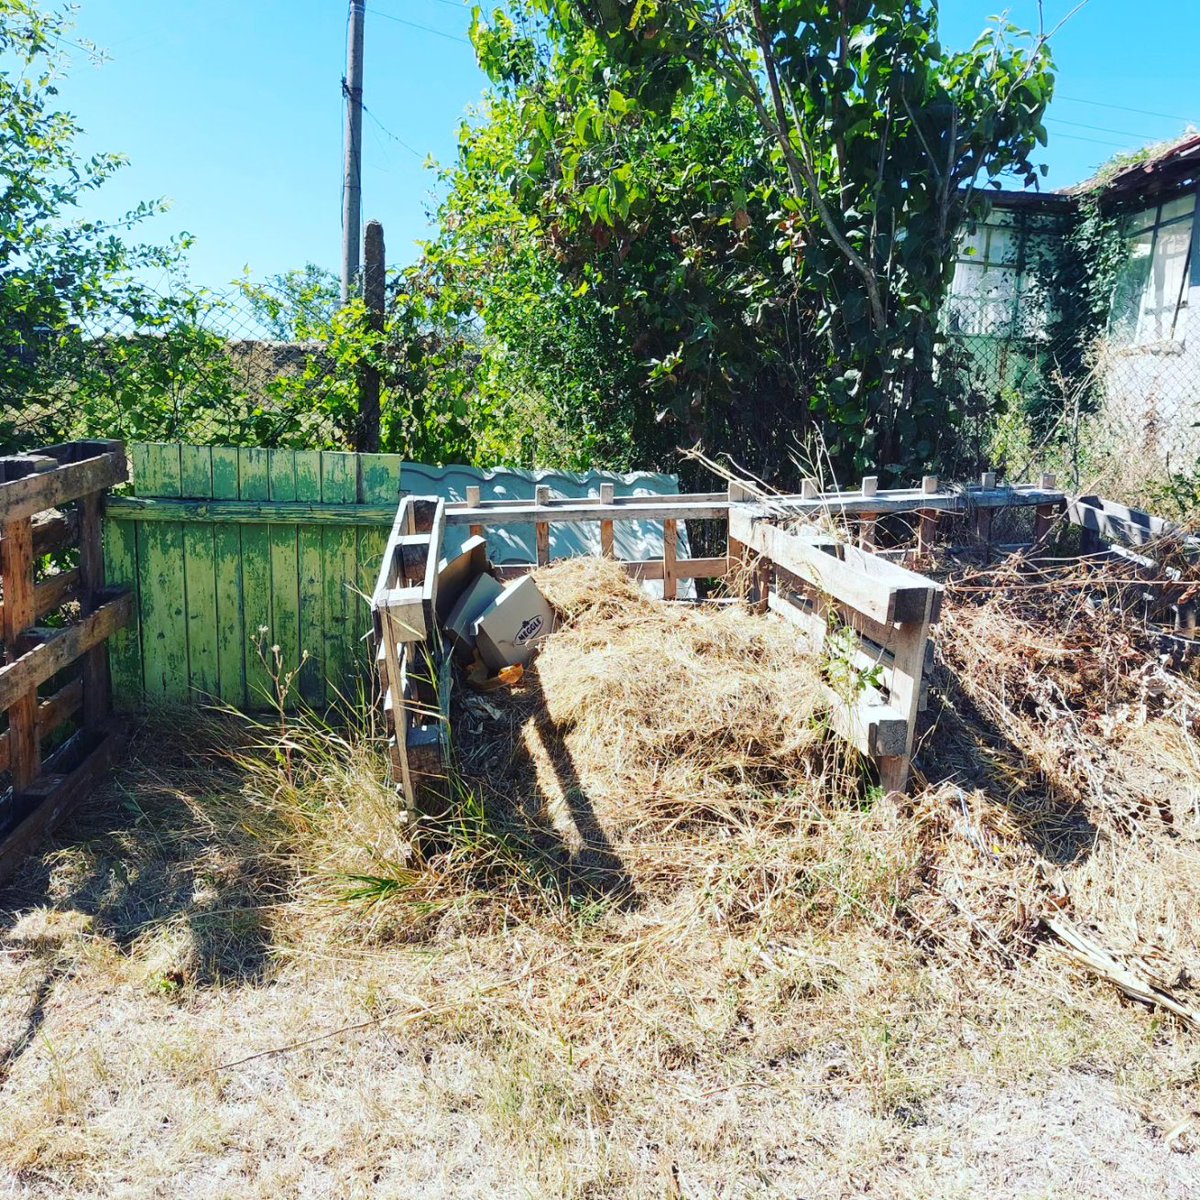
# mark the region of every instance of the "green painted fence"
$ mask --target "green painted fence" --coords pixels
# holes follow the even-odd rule
[[[108,582],[136,590],[139,619],[134,627],[109,642],[115,703],[122,708],[211,697],[242,709],[263,708],[273,686],[254,645],[261,628],[266,646],[279,646],[285,668],[294,669],[308,653],[296,682],[297,695],[317,706],[333,700],[336,692],[352,697],[368,666],[369,595],[400,490],[400,456],[135,443],[129,448],[136,498],[111,497],[105,521],[105,557]]]

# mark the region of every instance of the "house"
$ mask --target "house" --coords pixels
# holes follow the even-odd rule
[[[1108,426],[1167,463],[1184,467],[1200,457],[1200,253],[1196,252],[1197,189],[1200,184],[1200,135],[1192,134],[1135,163],[1061,193],[999,192],[985,220],[964,230],[951,291],[944,311],[943,328],[966,355],[974,389],[996,400],[1020,396],[1026,405],[1058,413],[1103,408]],[[1081,260],[1072,234],[1085,216],[1084,196],[1096,196],[1106,238],[1115,225],[1120,242],[1106,270]],[[1093,278],[1104,277],[1104,290],[1097,296]]]

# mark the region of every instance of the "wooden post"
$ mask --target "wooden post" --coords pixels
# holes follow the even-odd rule
[[[614,541],[614,522],[610,519],[602,519],[600,523],[600,533],[601,553],[604,558],[615,558]],[[613,483],[609,482],[600,484],[599,502],[603,506],[611,506],[615,499],[615,487]]]
[[[860,544],[865,548],[873,548],[876,543],[876,524],[877,514],[871,513],[864,513],[861,518],[860,525]],[[864,498],[874,497],[878,490],[878,476],[867,476],[862,479],[861,488],[861,493]]]
[[[819,494],[818,480],[810,477],[803,480],[801,484],[801,498],[807,500],[816,499]]]
[[[24,651],[23,636],[35,622],[36,603],[33,578],[32,519],[28,516],[4,523],[0,545],[0,566],[3,576],[3,634],[5,661],[12,664]],[[40,773],[40,757],[37,727],[37,689],[34,685],[8,708],[10,767],[14,794],[20,794],[32,785]]]
[[[1050,504],[1037,506],[1035,512],[1035,525],[1034,534],[1035,550],[1042,550],[1049,538],[1057,512],[1058,505]],[[1055,490],[1056,486],[1056,476],[1052,473],[1042,473],[1040,484],[1043,491]]]
[[[931,554],[936,534],[938,514],[936,510],[926,509],[918,511],[918,555],[923,558]],[[936,494],[939,488],[939,478],[935,475],[924,475],[922,481],[922,492],[927,495]]]
[[[878,758],[880,782],[885,792],[904,792],[907,787],[918,713],[921,709],[922,680],[925,667],[929,628],[934,612],[937,594],[931,587],[922,620],[899,624],[887,647],[894,655],[889,690],[889,704],[908,721],[905,754]]]
[[[677,586],[676,569],[678,537],[676,520],[669,519],[663,521],[663,600],[675,600],[677,596]]]
[[[103,493],[87,494],[78,501],[79,516],[81,611],[85,616],[98,608],[105,580],[100,518]],[[83,699],[83,722],[86,729],[98,731],[107,719],[110,708],[110,689],[107,647],[103,642],[86,653],[82,665]]]
[[[367,311],[368,326],[378,334],[384,329],[386,300],[386,269],[383,225],[373,219],[366,225],[364,250],[363,297]],[[381,383],[379,371],[375,366],[367,365],[362,368],[360,383],[360,407],[357,425],[355,449],[360,452],[378,452],[380,443],[380,405]]]
[[[469,485],[466,489],[466,502],[470,508],[478,508],[481,502],[481,490],[479,486]],[[477,523],[472,523],[469,527],[470,536],[485,537],[484,525]]]
[[[977,538],[984,548],[984,562],[990,562],[991,556],[991,536],[993,513],[992,507],[977,506],[975,513],[975,530]],[[996,477],[994,472],[989,471],[982,474],[981,479],[981,488],[985,491],[994,490],[996,483]]]
[[[748,575],[750,552],[744,543],[736,538],[730,531],[727,535],[727,553],[726,576],[733,578],[736,587],[741,591],[749,588],[751,582]],[[730,505],[751,502],[755,499],[755,495],[747,485],[732,479],[728,485],[728,501]]]
[[[538,566],[546,566],[550,560],[550,527],[548,522],[540,521],[535,524],[536,548],[536,561]],[[544,484],[536,487],[535,498],[535,503],[539,506],[547,505],[550,498],[550,488]]]

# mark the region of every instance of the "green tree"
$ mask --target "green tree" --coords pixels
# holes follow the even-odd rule
[[[255,283],[248,276],[238,281],[237,286],[269,337],[284,342],[304,341],[324,336],[340,306],[340,284],[333,272],[309,262],[303,268],[290,270],[270,277],[265,283]]]
[[[100,314],[119,314],[129,330],[172,322],[158,297],[137,282],[139,271],[173,269],[188,241],[184,237],[161,247],[129,243],[127,232],[164,208],[149,201],[111,222],[78,219],[73,213],[82,196],[101,187],[124,162],[120,155],[102,154],[82,158],[75,147],[80,128],[72,116],[54,107],[65,64],[58,48],[71,27],[61,13],[43,11],[30,0],[0,0],[0,163],[0,442],[12,444],[43,440],[65,432],[70,421],[86,420],[75,393],[61,384],[84,350],[86,325]]]
[[[1053,84],[1047,40],[1000,23],[964,52],[948,52],[937,39],[937,6],[929,0],[637,0],[519,0],[485,20],[477,10],[474,36],[481,61],[507,99],[492,115],[510,125],[511,163],[487,163],[509,189],[527,235],[557,264],[565,284],[598,288],[609,318],[624,332],[620,349],[641,356],[657,422],[681,441],[707,433],[711,450],[764,451],[755,461],[778,464],[785,432],[818,427],[837,466],[906,473],[947,450],[957,418],[953,379],[937,370],[937,316],[951,276],[954,242],[965,219],[985,208],[984,186],[1010,176],[1034,183],[1033,155],[1046,138],[1041,121]],[[478,170],[483,133],[469,140],[459,171]]]

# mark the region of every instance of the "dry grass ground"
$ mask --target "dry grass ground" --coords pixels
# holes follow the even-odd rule
[[[1196,768],[1198,694],[1187,677],[1156,660],[1118,617],[1072,604],[1071,592],[959,591],[946,609],[936,706],[913,798],[881,797],[826,743],[812,701],[815,666],[796,656],[785,627],[741,611],[663,610],[590,565],[553,569],[542,581],[568,619],[519,690],[461,698],[455,713],[462,777],[455,821],[414,855],[369,730],[342,737],[302,724],[280,741],[233,719],[159,718],[136,731],[130,761],[0,898],[0,1196],[265,1197],[1164,1197],[1200,1196],[1200,1135],[1184,1123],[1200,1108],[1200,1030],[1134,1003],[1061,953],[1039,918],[1056,913],[1115,950],[1139,950],[1186,1000],[1184,973],[1200,973],[1200,773]],[[590,602],[599,581],[617,602]]]

